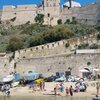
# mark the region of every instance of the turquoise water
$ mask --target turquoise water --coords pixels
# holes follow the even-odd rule
[[[45,96],[41,97],[43,96],[36,97],[32,96],[34,97],[26,96],[28,97],[24,96],[26,97],[0,97],[0,100],[92,100],[92,98],[84,97],[68,97],[54,96]]]

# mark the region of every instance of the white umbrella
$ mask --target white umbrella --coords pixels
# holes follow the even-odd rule
[[[89,71],[85,69],[82,69],[78,71],[82,72],[89,72]]]
[[[92,69],[95,71],[99,71],[100,70],[96,68]]]

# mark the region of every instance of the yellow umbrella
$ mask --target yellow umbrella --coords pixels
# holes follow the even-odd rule
[[[38,79],[34,81],[37,83],[44,82],[44,79]]]

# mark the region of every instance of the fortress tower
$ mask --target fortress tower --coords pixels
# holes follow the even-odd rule
[[[60,0],[43,0],[43,7],[45,16],[44,20],[44,24],[53,25],[57,25],[57,20],[59,19],[60,13]]]

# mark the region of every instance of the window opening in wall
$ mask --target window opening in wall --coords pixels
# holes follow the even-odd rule
[[[59,41],[58,44],[59,46]]]
[[[42,46],[42,49],[44,49],[44,46]]]
[[[26,58],[24,55],[23,58]]]
[[[18,51],[20,55],[20,50],[18,50]]]
[[[38,50],[38,47],[36,47],[36,50]]]
[[[50,13],[48,13],[48,17],[50,17]]]
[[[47,48],[49,48],[49,45],[47,45]]]
[[[54,47],[54,44],[52,44],[52,47]]]
[[[63,43],[64,44],[65,44],[64,40]]]
[[[32,51],[32,47],[30,50]]]

